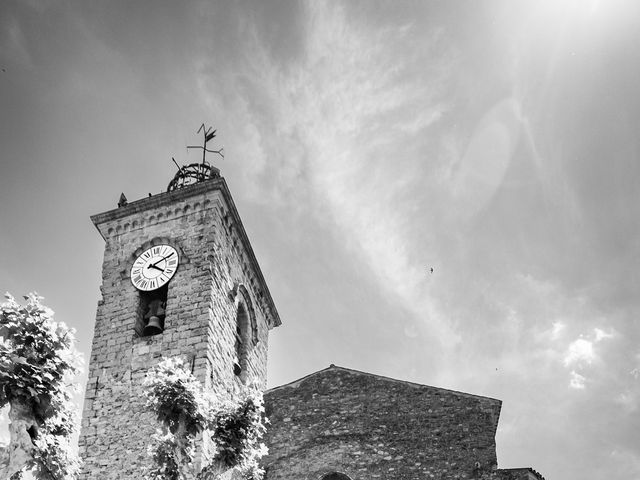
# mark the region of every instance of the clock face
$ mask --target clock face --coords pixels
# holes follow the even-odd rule
[[[172,247],[168,245],[158,245],[149,248],[139,255],[133,264],[130,274],[132,284],[138,289],[144,291],[150,291],[155,290],[163,286],[172,278],[176,271],[179,263],[178,252]]]

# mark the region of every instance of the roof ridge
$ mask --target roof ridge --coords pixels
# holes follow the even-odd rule
[[[456,390],[419,383],[395,378],[373,373],[340,366],[331,363],[330,366],[299,378],[288,383],[267,389],[266,392],[271,392],[289,387],[295,387],[307,379],[318,374],[334,369],[341,370],[350,373],[365,375],[388,381],[405,384],[416,387],[426,387],[463,396],[468,397],[487,399],[502,403],[501,400],[491,397],[463,392]]]

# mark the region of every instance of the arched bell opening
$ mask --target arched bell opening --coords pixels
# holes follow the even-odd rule
[[[168,283],[162,287],[152,291],[139,291],[139,304],[136,324],[134,328],[138,336],[151,336],[163,333],[166,314],[168,287]]]

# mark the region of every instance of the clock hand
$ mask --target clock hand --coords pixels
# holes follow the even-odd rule
[[[164,269],[161,268],[156,266],[156,264],[151,264],[150,266],[149,264],[147,268],[153,268],[160,271],[164,272]]]
[[[165,260],[173,255],[176,252],[171,252],[170,254],[162,258],[156,262],[150,265],[150,267],[158,268],[155,266],[162,261]]]

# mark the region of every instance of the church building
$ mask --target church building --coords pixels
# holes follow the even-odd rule
[[[148,463],[147,446],[157,422],[144,408],[143,383],[147,371],[165,357],[181,356],[199,381],[215,394],[231,394],[240,385],[256,382],[265,389],[269,331],[282,323],[228,188],[218,170],[204,161],[181,168],[165,192],[129,203],[123,194],[116,208],[90,217],[105,242],[100,300],[97,309],[79,446],[84,463],[81,480],[131,480],[141,478],[142,467]],[[501,478],[506,480],[543,479],[532,469],[497,470],[495,435],[501,407],[500,400],[402,381],[332,365],[297,381],[265,391],[265,405],[270,422],[265,440],[270,452],[263,460],[267,480],[469,479],[476,478]],[[196,456],[203,465],[212,457],[212,446],[203,441]]]

